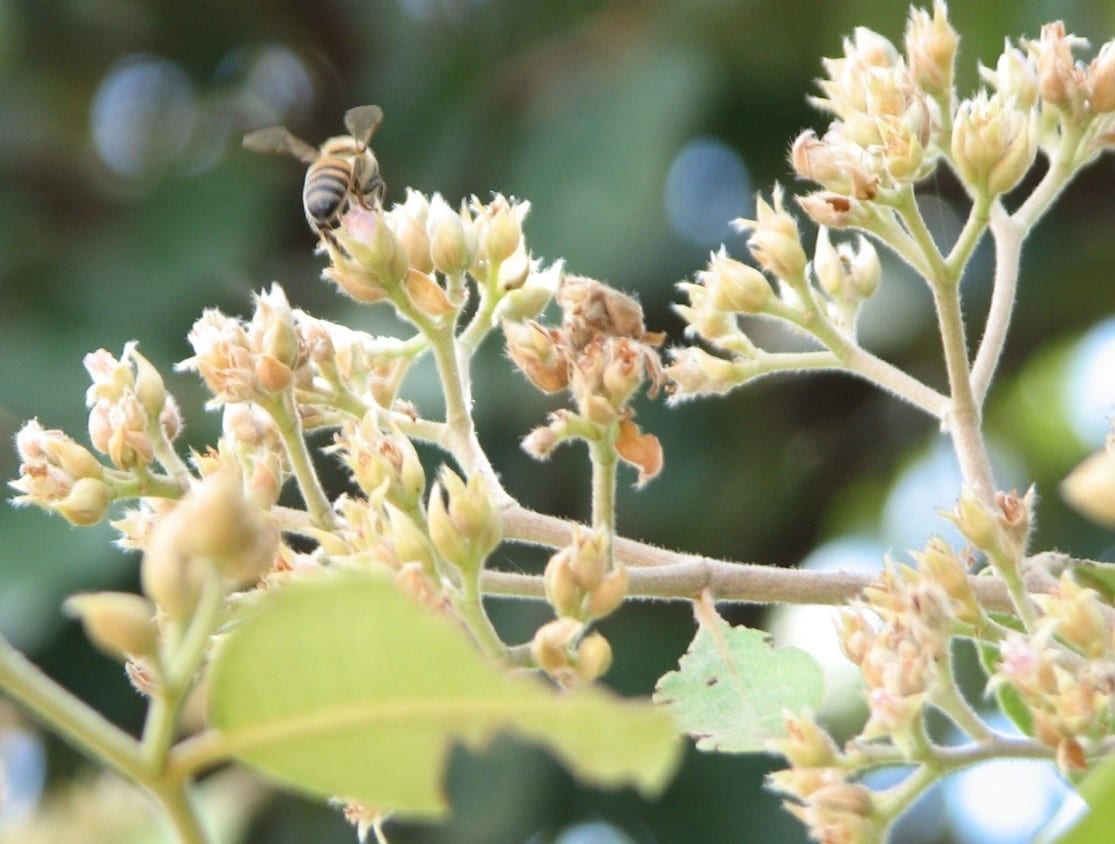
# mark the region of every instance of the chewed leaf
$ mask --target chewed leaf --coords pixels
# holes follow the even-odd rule
[[[731,626],[712,612],[702,623],[686,654],[679,661],[679,670],[664,675],[657,683],[654,700],[672,710],[682,729],[697,739],[697,746],[700,750],[727,752],[756,752],[766,750],[766,741],[785,734],[784,715],[786,711],[800,714],[819,705],[825,692],[823,670],[807,653],[795,648],[774,649],[763,631]]]
[[[591,687],[562,695],[530,677],[511,677],[480,655],[460,627],[405,598],[388,580],[366,573],[346,572],[291,584],[264,595],[217,649],[210,674],[210,720],[230,755],[300,791],[321,797],[335,796],[406,814],[435,816],[447,809],[441,783],[451,747],[456,741],[477,747],[505,729],[546,747],[577,776],[591,784],[606,786],[633,785],[649,796],[663,789],[680,759],[681,742],[668,716],[646,702],[627,701]]]

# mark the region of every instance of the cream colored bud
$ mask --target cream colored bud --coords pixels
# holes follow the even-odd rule
[[[570,560],[569,549],[567,548],[552,555],[546,566],[544,574],[544,585],[547,599],[558,617],[569,617],[580,618],[584,596],[584,589],[578,585]]]
[[[588,597],[587,610],[590,618],[602,618],[608,615],[620,606],[627,594],[629,582],[627,567],[618,564],[612,571],[605,576],[598,586],[592,589]]]
[[[835,765],[838,754],[836,745],[829,733],[811,717],[805,716],[800,717],[787,712],[785,716],[786,734],[784,738],[772,740],[769,745],[787,758],[794,768],[821,768]]]
[[[435,482],[430,489],[427,506],[427,520],[429,536],[435,547],[446,561],[459,568],[470,568],[472,564],[467,544],[451,519],[443,497],[443,488],[439,482]]]
[[[135,594],[115,592],[78,593],[67,599],[63,605],[66,612],[80,620],[89,640],[102,651],[117,659],[153,657],[157,652],[158,636],[154,619],[155,607],[147,600]]]
[[[774,294],[766,277],[759,271],[727,256],[726,251],[721,248],[721,252],[711,255],[708,271],[702,275],[702,280],[710,292],[710,301],[713,306],[721,310],[754,314],[761,313]]]
[[[99,522],[106,516],[115,498],[112,488],[97,477],[84,477],[76,480],[69,492],[63,499],[51,506],[72,524],[79,526],[90,526]]]
[[[434,264],[431,254],[431,244],[425,226],[411,215],[404,213],[397,215],[393,215],[395,233],[403,247],[408,258],[412,269],[424,274],[432,272],[434,268]]]
[[[943,96],[951,90],[954,63],[960,38],[947,19],[947,10],[943,0],[935,0],[932,18],[924,9],[911,9],[905,35],[906,52],[910,73],[921,88],[933,96]]]
[[[450,276],[462,273],[472,264],[474,257],[469,247],[463,223],[457,214],[446,207],[445,212],[436,216],[431,215],[430,249],[432,263],[437,270]]]
[[[813,270],[821,287],[833,297],[838,300],[845,298],[849,279],[849,270],[836,248],[831,244],[828,227],[820,226],[817,236],[813,260]]]
[[[1034,62],[1023,52],[1006,41],[1002,52],[997,60],[995,70],[981,67],[980,74],[983,79],[994,86],[997,92],[1008,99],[1012,98],[1019,109],[1028,110],[1035,104],[1039,96],[1037,72]]]
[[[1115,438],[1110,438],[1106,448],[1089,456],[1068,475],[1061,485],[1061,493],[1071,506],[1095,521],[1110,526],[1115,526]]]
[[[569,364],[558,333],[541,325],[533,320],[525,323],[506,320],[501,323],[506,340],[508,353],[512,360],[537,388],[548,394],[563,389],[569,384]]]
[[[965,489],[959,498],[956,513],[949,516],[963,536],[977,548],[990,552],[996,552],[1001,548],[1003,537],[997,517],[977,498],[971,490]]]
[[[177,537],[180,528],[172,513],[158,522],[152,530],[148,538],[140,569],[142,592],[173,620],[186,620],[192,615],[200,599],[206,575],[206,567],[198,561],[190,559],[178,546]]]
[[[605,674],[612,664],[612,649],[606,638],[598,632],[593,632],[584,638],[577,647],[574,669],[577,679],[583,682],[590,682]]]
[[[581,628],[582,624],[573,618],[566,617],[557,619],[544,625],[537,630],[531,642],[531,653],[534,663],[540,668],[550,674],[559,675],[570,667],[570,662],[568,650],[570,644]]]
[[[131,352],[131,359],[134,363],[136,372],[134,391],[141,405],[149,417],[153,419],[159,418],[165,408],[167,396],[163,379],[159,372],[146,358],[133,348]]]
[[[383,502],[391,525],[391,536],[396,557],[401,564],[413,562],[419,563],[424,571],[434,573],[435,565],[428,537],[410,516],[389,502]]]
[[[872,243],[861,235],[858,239],[858,247],[852,260],[851,273],[852,284],[860,299],[870,298],[878,289],[881,278],[882,268],[877,252]]]
[[[59,432],[57,436],[44,437],[41,441],[41,448],[58,467],[74,478],[103,478],[104,467],[88,449]]]
[[[870,816],[873,810],[873,802],[871,789],[856,783],[841,782],[823,786],[812,793],[809,799],[811,804],[835,813],[845,813],[865,817]]]
[[[293,367],[297,362],[300,351],[300,344],[297,330],[294,324],[293,313],[281,285],[273,284],[269,291],[259,294],[256,298],[256,310],[250,330],[260,352],[271,357],[289,367]]]
[[[481,235],[480,247],[488,261],[494,264],[500,263],[514,254],[519,245],[522,235],[520,222],[505,201],[493,203],[494,211],[487,219],[487,224]]]
[[[782,187],[776,184],[772,195],[773,207],[759,196],[756,203],[757,211],[756,220],[738,219],[733,222],[737,229],[752,231],[747,243],[752,254],[762,267],[782,279],[792,282],[799,278],[807,263],[807,257],[801,245],[797,225],[793,217],[784,209]]]
[[[552,298],[553,291],[543,286],[527,283],[520,287],[510,291],[501,299],[497,309],[497,317],[516,322],[523,322],[537,318],[545,308]]]
[[[1100,114],[1115,111],[1115,40],[1109,40],[1101,48],[1089,67],[1087,80],[1088,90],[1088,100],[1093,111]]]
[[[1017,184],[1029,169],[1037,155],[1036,126],[1033,113],[1019,109],[998,94],[990,96],[982,90],[976,97],[962,102],[958,108],[954,122],[951,145],[953,161],[961,177],[972,190],[994,196],[1008,191]]]

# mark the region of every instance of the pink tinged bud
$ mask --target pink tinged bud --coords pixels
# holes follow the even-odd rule
[[[401,243],[410,262],[411,268],[422,273],[429,273],[433,271],[434,265],[431,254],[431,245],[425,226],[418,220],[405,212],[397,214],[392,212],[391,216],[395,233]]]
[[[154,656],[157,652],[158,638],[154,617],[156,608],[148,600],[130,593],[100,592],[73,595],[65,601],[63,608],[70,615],[80,620],[87,636],[93,644],[108,655],[121,660]]]
[[[337,230],[336,236],[344,248],[360,266],[372,272],[385,284],[395,286],[403,279],[409,267],[409,260],[404,246],[391,230],[383,213],[377,209],[369,210],[355,206],[343,216],[341,228]]]
[[[412,303],[421,311],[428,316],[438,318],[454,312],[456,310],[449,300],[445,291],[426,273],[414,268],[407,271],[404,283],[407,294]]]
[[[255,379],[260,389],[264,392],[273,395],[283,393],[290,389],[294,381],[293,372],[290,367],[268,354],[260,354],[256,359],[254,370]]]
[[[819,191],[800,197],[796,197],[796,201],[805,213],[818,224],[834,229],[840,229],[864,225],[871,219],[871,213],[863,203],[844,195],[828,191]]]
[[[1108,440],[1106,448],[1089,456],[1072,471],[1061,485],[1061,492],[1070,505],[1094,521],[1110,526],[1115,526],[1115,436]]]
[[[1115,40],[1110,40],[1103,45],[1098,54],[1089,66],[1087,79],[1088,93],[1088,100],[1093,111],[1100,114],[1115,111]]]
[[[1086,40],[1066,34],[1063,21],[1056,21],[1042,26],[1040,41],[1036,44],[1038,88],[1041,96],[1044,101],[1062,110],[1071,112],[1077,110],[1082,98],[1082,81],[1076,67],[1072,52],[1075,47],[1086,45]]]
[[[538,389],[549,394],[564,389],[569,383],[569,365],[559,332],[547,328],[532,320],[524,323],[507,320],[501,323],[507,344],[507,351],[513,361]]]

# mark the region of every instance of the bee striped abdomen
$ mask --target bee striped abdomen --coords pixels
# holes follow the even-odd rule
[[[304,203],[307,214],[314,221],[323,225],[335,225],[346,204],[352,184],[353,173],[351,163],[341,158],[320,159],[308,169],[304,192]]]

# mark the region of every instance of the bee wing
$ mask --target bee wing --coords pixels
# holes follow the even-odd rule
[[[350,134],[354,138],[360,143],[366,145],[383,120],[383,111],[378,105],[367,105],[352,108],[347,111],[344,118],[344,123]]]
[[[252,151],[269,154],[279,154],[290,155],[306,163],[311,163],[319,157],[318,149],[299,139],[284,128],[275,126],[260,129],[247,134],[243,139],[243,146]]]

